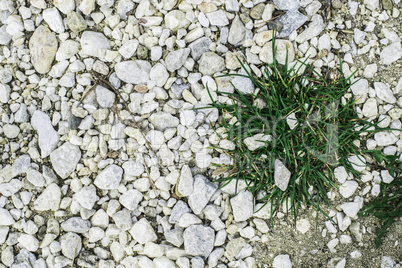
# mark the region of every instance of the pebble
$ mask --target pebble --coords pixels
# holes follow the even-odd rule
[[[291,173],[284,165],[279,159],[276,159],[274,165],[274,176],[275,184],[277,187],[283,191],[284,191],[287,189],[288,185],[291,175]]]
[[[391,183],[394,179],[395,178],[391,176],[388,170],[381,170],[381,177],[383,182],[387,184]]]
[[[39,247],[39,240],[32,235],[26,234],[21,234],[18,238],[17,240],[20,245],[24,248],[31,252],[35,252]]]
[[[377,117],[378,113],[378,109],[377,100],[374,98],[368,98],[363,106],[362,112],[365,117]]]
[[[65,31],[63,23],[62,18],[57,8],[49,8],[43,11],[43,18],[49,26],[50,29],[55,32],[60,34],[65,32],[63,31]]]
[[[115,93],[106,88],[102,86],[98,85],[96,88],[96,100],[100,107],[105,108],[110,108],[114,105],[115,101],[115,97],[116,97]]]
[[[202,256],[206,258],[209,256],[213,249],[215,237],[215,233],[213,229],[209,227],[201,225],[193,225],[187,228],[186,228],[183,234],[184,243],[184,247],[187,254],[194,256]]]
[[[280,31],[278,32],[277,37],[278,38],[288,37],[291,33],[299,28],[307,21],[308,17],[304,15],[295,9],[292,9],[287,12],[283,15],[281,16],[277,19],[272,22],[277,23],[278,23],[283,26],[282,27]]]
[[[19,127],[17,125],[13,125],[7,124],[3,126],[3,131],[5,135],[8,139],[12,139],[17,138],[20,131]]]
[[[133,225],[129,232],[135,241],[136,241],[140,244],[144,244],[148,242],[152,242],[157,240],[157,237],[154,230],[146,218],[142,218]]]
[[[343,184],[347,179],[350,179],[350,176],[346,170],[345,167],[341,166],[340,166],[334,169],[334,175],[336,179],[337,179],[339,183]]]
[[[55,34],[49,30],[49,28],[45,26],[39,26],[34,32],[29,41],[29,49],[31,57],[31,61],[33,66],[38,73],[43,74],[48,73],[50,70],[58,48],[58,43]]]
[[[184,48],[186,49],[181,49],[171,52],[167,55],[165,60],[166,64],[166,68],[169,72],[173,72],[181,68],[186,61],[191,50],[188,48]]]
[[[39,172],[31,168],[29,169],[28,169],[26,173],[27,177],[27,180],[33,185],[37,187],[42,187],[46,185],[46,182],[42,174]]]
[[[91,210],[95,204],[98,199],[95,186],[91,185],[81,188],[75,195],[74,193],[74,197],[81,206],[86,209]]]
[[[134,210],[136,209],[143,198],[143,194],[137,190],[136,189],[132,189],[125,192],[120,196],[119,201],[123,206],[130,210]]]
[[[388,103],[394,104],[395,102],[396,104],[396,99],[391,90],[388,84],[387,84],[380,82],[374,82],[374,87],[376,92],[376,96],[380,99]]]
[[[290,259],[289,255],[285,254],[281,255],[277,255],[274,259],[274,260],[272,264],[273,268],[290,268],[292,267],[292,263]]]
[[[61,222],[61,227],[62,227],[64,231],[69,232],[80,233],[84,233],[88,232],[91,226],[91,224],[88,220],[84,220],[80,217],[72,217],[62,223]]]
[[[189,166],[186,165],[185,164],[181,170],[180,179],[179,177],[178,185],[177,189],[179,194],[180,194],[183,196],[188,196],[193,192],[194,186],[193,188],[194,183],[194,179],[193,177],[190,169]]]
[[[279,10],[294,10],[298,9],[299,5],[300,5],[300,1],[298,0],[274,0],[273,2]]]
[[[296,225],[296,229],[303,234],[304,234],[309,231],[309,230],[311,226],[311,225],[308,219],[299,219],[301,220],[297,220]]]
[[[15,221],[9,212],[9,211],[3,208],[0,208],[0,226],[9,226],[14,224],[15,222]]]
[[[60,241],[61,251],[64,256],[70,259],[73,259],[78,256],[82,248],[82,240],[80,236],[72,232],[69,232],[61,236]]]
[[[353,196],[353,195],[358,187],[358,183],[357,182],[352,180],[349,180],[345,182],[339,187],[339,191],[341,195],[345,198],[349,198],[349,197]]]
[[[207,53],[203,53],[199,62],[199,70],[203,75],[212,76],[212,75],[225,69],[225,63],[224,59],[215,53],[213,52],[205,52]]]
[[[54,0],[53,2],[56,7],[63,13],[66,15],[71,11],[73,11],[75,8],[75,1],[73,0]]]
[[[194,176],[194,184],[193,188],[194,188],[193,192],[188,196],[188,204],[192,210],[195,214],[200,214],[204,209],[206,205],[207,205],[211,198],[218,188],[218,185],[208,180],[205,176],[201,175],[198,175]]]
[[[244,40],[246,33],[246,29],[244,25],[240,19],[239,16],[236,16],[232,22],[231,25],[228,36],[228,42],[233,45],[241,45]]]
[[[380,58],[381,62],[385,65],[389,65],[398,60],[402,57],[402,51],[401,42],[394,42],[383,49],[380,54]]]
[[[248,220],[253,214],[253,199],[252,194],[248,191],[244,190],[240,192],[237,195],[229,200],[232,208],[234,219],[236,222],[240,222]]]
[[[11,89],[10,86],[4,84],[0,84],[0,102],[4,104],[8,102],[10,98]]]
[[[152,65],[148,61],[140,60],[135,60],[133,61],[126,61],[120,62],[115,65],[115,71],[118,78],[123,81],[127,83],[136,84],[134,85],[141,84],[147,84],[149,78]]]
[[[45,189],[37,198],[34,202],[34,209],[38,211],[46,211],[50,210],[57,211],[59,208],[60,203],[62,195],[61,191],[58,185],[54,183],[53,183],[48,186]]]
[[[88,55],[89,56],[100,58],[104,58],[104,56],[106,52],[106,50],[110,49],[111,45],[109,40],[101,33],[92,31],[84,31],[81,36],[80,41],[82,52]],[[116,65],[116,73],[117,71],[117,63]]]
[[[349,157],[348,156],[348,161],[350,162],[352,166],[356,171],[361,172],[366,169],[366,163],[365,159],[361,156],[354,155]]]
[[[52,151],[56,148],[59,141],[59,137],[58,133],[54,130],[50,118],[46,113],[39,111],[35,111],[31,119],[31,124],[33,128],[37,131],[39,137],[38,142],[39,140],[39,147],[41,150],[41,157],[45,157],[49,156]]]
[[[84,18],[77,12],[72,11],[67,14],[67,25],[69,29],[75,33],[79,33],[87,29],[87,24]],[[105,44],[107,44],[106,42],[105,40]]]
[[[206,16],[208,19],[211,25],[219,26],[220,27],[225,26],[229,24],[229,21],[226,16],[223,10],[217,10],[219,11],[210,12],[206,14]]]
[[[394,133],[388,132],[379,132],[374,134],[374,138],[377,144],[377,146],[387,146],[395,144],[398,140],[398,137],[393,134]]]
[[[50,154],[50,161],[55,171],[61,178],[65,179],[75,170],[78,163],[81,157],[81,151],[78,146],[74,145],[69,142],[65,142],[64,144],[55,150]]]
[[[209,51],[209,47],[212,43],[212,41],[210,38],[206,37],[201,37],[203,38],[200,38],[188,45],[188,49],[189,47],[191,51],[191,57],[195,60],[199,60],[201,56],[205,53]]]
[[[94,182],[95,186],[103,190],[110,190],[117,189],[122,179],[123,172],[122,168],[114,164],[108,166],[103,170],[97,176]]]
[[[170,30],[175,31],[179,30],[180,29],[185,29],[190,25],[190,21],[186,18],[186,14],[179,10],[173,10],[166,14],[164,18],[166,27]]]

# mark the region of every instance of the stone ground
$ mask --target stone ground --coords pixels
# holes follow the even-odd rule
[[[220,116],[215,109],[193,110],[211,105],[206,86],[212,91],[212,99],[223,103],[231,100],[215,91],[232,91],[231,82],[247,95],[256,89],[245,77],[217,78],[219,74],[242,73],[236,57],[245,57],[258,77],[265,63],[272,62],[272,28],[278,28],[278,61],[283,62],[288,47],[290,63],[308,58],[316,70],[331,79],[337,72],[340,56],[345,74],[361,79],[345,97],[358,99],[356,110],[363,116],[373,120],[383,120],[381,126],[401,129],[402,101],[401,0],[271,0],[161,0],[0,0],[0,193],[0,267],[227,267],[402,267],[401,235],[402,221],[394,223],[378,250],[374,246],[376,218],[359,218],[356,213],[379,193],[379,183],[393,180],[386,171],[363,167],[364,175],[360,178],[351,178],[338,166],[335,176],[341,191],[329,193],[331,204],[326,209],[334,224],[319,214],[317,225],[313,209],[301,211],[296,223],[283,210],[275,215],[271,226],[268,206],[254,214],[252,197],[241,182],[236,193],[234,182],[223,188],[211,180],[217,178],[215,164],[230,164],[231,158],[210,147],[216,145],[226,149],[232,148],[233,141],[219,138],[211,128]],[[402,155],[402,134],[393,130],[368,137],[362,147],[382,150],[385,154]],[[257,141],[250,139],[249,148],[258,148]]]

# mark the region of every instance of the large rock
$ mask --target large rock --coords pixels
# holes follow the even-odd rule
[[[101,33],[92,31],[85,31],[82,35],[80,41],[83,54],[84,53],[90,56],[96,57],[103,58],[105,51],[111,47],[110,41]]]
[[[29,48],[31,57],[31,61],[36,71],[41,74],[44,74],[49,72],[52,66],[53,61],[57,52],[58,44],[55,33],[51,32],[48,27],[44,26],[39,26],[34,32],[30,39],[29,44]]]
[[[54,129],[52,125],[50,117],[45,113],[41,111],[35,111],[31,119],[31,124],[33,128],[37,131],[39,137],[38,139],[39,147],[41,150],[41,157],[44,158],[50,155],[52,151],[56,148],[59,141],[59,135]]]
[[[148,80],[149,80],[149,76],[151,69],[151,65],[148,61],[140,60],[136,60],[132,61],[124,61],[116,64],[115,67],[116,74],[118,78],[127,83],[138,84],[147,84]]]
[[[64,179],[68,177],[75,169],[81,157],[81,152],[78,146],[74,145],[69,142],[66,142],[61,146],[50,154],[50,160],[55,171],[60,177]]]

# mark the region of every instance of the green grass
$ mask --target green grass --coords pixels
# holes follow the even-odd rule
[[[305,62],[300,62],[296,66],[281,65],[276,61],[265,66],[261,77],[257,77],[252,71],[248,63],[244,64],[239,60],[247,75],[229,74],[224,76],[240,76],[249,78],[256,87],[253,94],[243,94],[240,89],[234,87],[234,93],[216,91],[230,98],[230,103],[221,103],[213,101],[212,106],[220,111],[221,116],[217,127],[224,127],[226,131],[220,138],[231,140],[236,147],[231,151],[215,146],[216,150],[230,155],[234,161],[233,165],[220,165],[220,170],[225,170],[225,176],[217,180],[223,187],[234,180],[238,183],[241,179],[245,181],[248,189],[256,199],[256,203],[271,204],[271,216],[276,212],[284,201],[289,205],[295,221],[302,203],[325,214],[321,204],[329,205],[327,193],[337,187],[333,172],[335,167],[342,166],[356,178],[360,177],[347,158],[353,155],[362,156],[360,144],[365,144],[365,140],[376,132],[387,130],[378,127],[376,123],[357,116],[354,99],[344,97],[352,84],[350,76],[346,78],[341,70],[334,70],[336,79],[330,81],[324,78]],[[279,158],[291,173],[290,183],[284,192],[275,185],[274,176],[274,160]],[[250,150],[244,140],[257,134],[270,135],[270,140],[259,140],[265,144],[258,149]],[[293,113],[296,115],[297,124],[294,129],[289,128],[286,118]],[[272,51],[276,55],[275,44]],[[365,150],[366,154],[373,152]]]
[[[379,247],[385,234],[387,233],[390,226],[402,216],[402,162],[397,160],[397,156],[390,155],[386,156],[379,153],[373,154],[377,161],[391,173],[389,174],[395,178],[390,184],[381,183],[379,196],[374,200],[368,204],[359,212],[359,216],[367,216],[372,214],[379,219],[380,225],[376,231],[377,236],[375,240],[375,244],[377,248]]]

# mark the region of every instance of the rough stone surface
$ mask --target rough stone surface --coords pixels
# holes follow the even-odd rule
[[[151,69],[151,65],[148,61],[140,60],[137,60],[133,61],[126,61],[116,64],[115,68],[116,74],[118,78],[127,83],[138,84],[145,84],[148,82]]]
[[[50,161],[55,171],[61,178],[65,179],[75,170],[78,163],[81,157],[81,152],[78,146],[74,145],[69,142],[65,142],[64,144],[55,150],[50,154]]]
[[[122,179],[123,172],[122,168],[116,165],[110,165],[104,169],[96,178],[94,182],[94,183],[99,189],[106,190],[110,190],[117,189]]]
[[[276,159],[274,165],[274,176],[275,184],[277,187],[283,191],[284,191],[287,189],[291,175],[291,173],[284,165],[280,160]]]
[[[215,233],[213,229],[209,227],[201,225],[192,225],[185,230],[183,234],[184,242],[184,246],[186,253],[195,256],[199,256],[208,257],[212,251],[215,237]]]
[[[39,26],[34,32],[29,41],[29,49],[31,57],[31,61],[35,69],[38,73],[43,74],[48,73],[50,70],[57,51],[58,45],[57,39],[55,34],[49,30],[49,28],[45,26]]]

